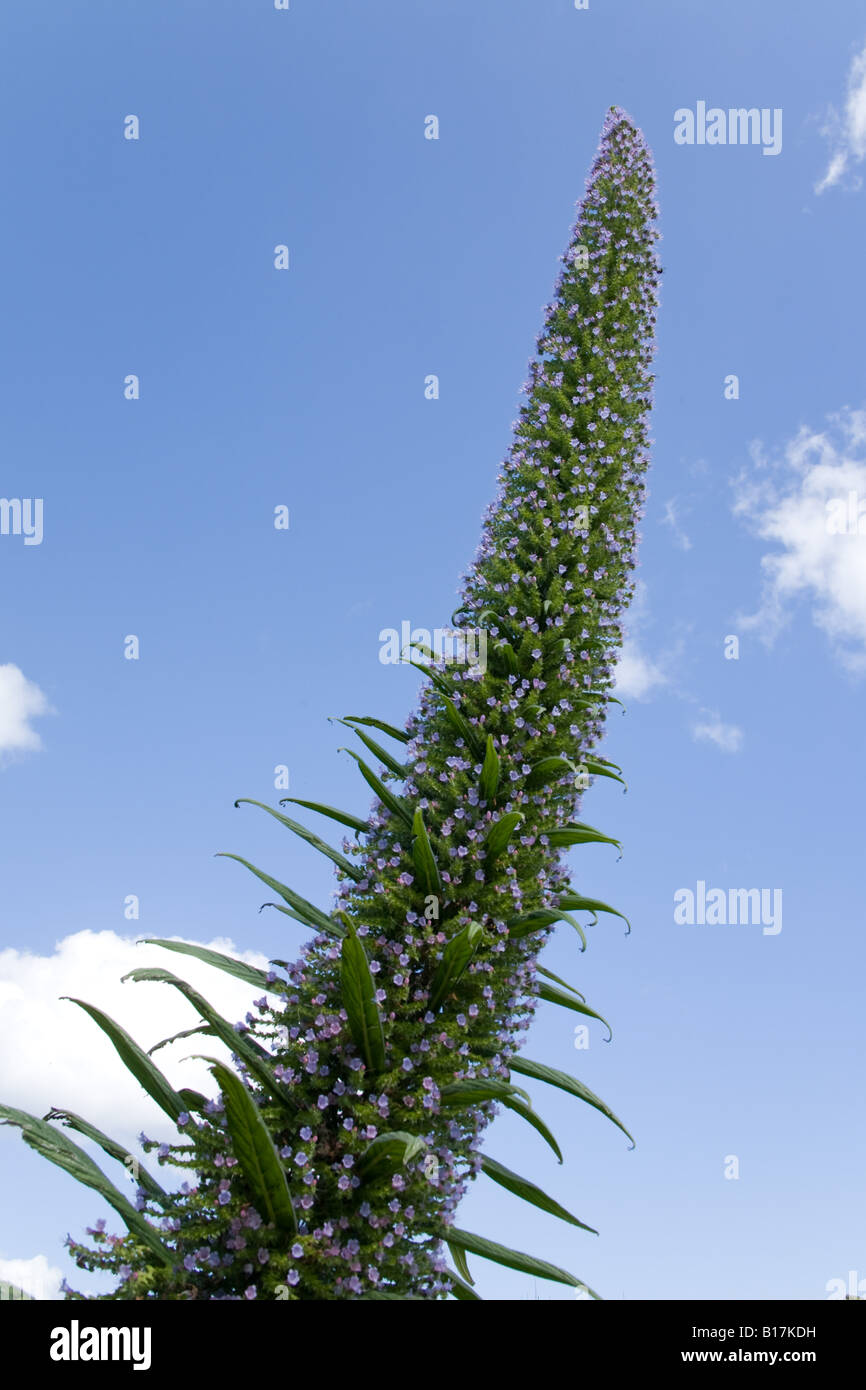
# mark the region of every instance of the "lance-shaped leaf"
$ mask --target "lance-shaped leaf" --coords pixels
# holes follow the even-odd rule
[[[607,1042],[612,1036],[612,1031],[608,1021],[584,1004],[577,997],[555,985],[542,983],[539,987],[539,996],[546,1001],[556,1004],[597,1020],[603,1023],[608,1028],[609,1036]]]
[[[474,1286],[474,1280],[471,1274],[465,1252],[460,1246],[449,1244],[448,1248],[460,1277],[470,1286]]]
[[[573,911],[589,911],[593,916],[594,920],[597,920],[596,913],[603,912],[618,916],[627,923],[627,934],[630,934],[631,926],[629,919],[623,914],[602,901],[585,897],[573,891],[569,890],[560,894],[560,907]]]
[[[137,944],[153,944],[159,947],[198,959],[239,979],[257,989],[272,992],[278,991],[282,986],[280,981],[269,981],[266,972],[249,964],[206,947],[185,942],[166,939],[144,938]]]
[[[432,667],[410,659],[408,663],[425,674],[440,693],[445,714],[458,736],[463,738],[467,745],[478,756],[483,748],[483,742],[477,731],[457,708],[452,698],[453,687],[446,677]]]
[[[537,1113],[529,1101],[523,1099],[522,1095],[512,1093],[511,1097],[502,1098],[502,1104],[516,1114],[520,1116],[537,1131],[552,1150],[561,1165],[564,1161],[560,1147],[554,1135],[546,1123]]]
[[[558,848],[567,848],[575,845],[589,843],[606,843],[611,844],[621,850],[621,843],[617,840],[608,836],[588,825],[576,822],[572,822],[561,828],[552,828],[544,832],[547,836],[551,845]]]
[[[413,839],[411,849],[413,861],[421,888],[425,895],[441,896],[443,891],[442,880],[425,825],[421,808],[415,810],[413,821]]]
[[[231,1139],[233,1152],[253,1196],[255,1207],[266,1222],[282,1230],[297,1231],[297,1221],[285,1173],[267,1126],[254,1100],[238,1076],[229,1068],[212,1058],[203,1058],[212,1064],[209,1069],[219,1085],[224,1098],[226,1122]]]
[[[375,984],[363,946],[353,925],[350,923],[342,944],[340,973],[342,998],[353,1039],[370,1072],[381,1071],[385,1065],[385,1042],[381,1017],[375,997]]]
[[[346,751],[357,763],[364,779],[384,806],[408,825],[412,825],[412,815],[411,810],[405,801],[393,793],[357,754],[353,750],[346,748],[339,751]]]
[[[442,1088],[440,1099],[444,1108],[464,1108],[495,1100],[522,1117],[539,1133],[555,1154],[559,1162],[563,1163],[563,1157],[557,1141],[547,1125],[534,1110],[527,1093],[514,1085],[495,1078],[468,1078]]]
[[[341,939],[344,933],[338,922],[321,911],[305,899],[257,868],[246,860],[234,854],[220,851],[216,857],[227,857],[240,863],[280,896],[289,905],[287,909],[279,908],[288,915],[317,930]]]
[[[526,779],[526,786],[528,790],[535,791],[547,785],[558,781],[566,776],[577,776],[579,769],[572,760],[564,756],[556,755],[543,758],[534,764]]]
[[[302,824],[284,815],[265,803],[249,798],[239,798],[234,804],[236,808],[243,804],[250,804],[261,808],[283,825],[333,862],[338,868],[356,881],[360,881],[363,876],[361,870],[340,852],[328,844]]]
[[[484,841],[485,852],[487,860],[491,864],[504,852],[516,828],[523,822],[524,818],[520,812],[508,812],[502,816],[493,824]]]
[[[188,1088],[180,1088],[179,1093],[184,1101],[187,1111],[204,1112],[208,1102],[208,1098],[196,1091]]]
[[[600,1296],[581,1281],[564,1269],[532,1256],[509,1248],[472,1233],[453,1227],[448,1227],[441,1233],[450,1245],[458,1245],[467,1251],[509,1268],[538,1277],[585,1290],[596,1300]]]
[[[149,1056],[153,1056],[156,1051],[160,1050],[164,1047],[193,1036],[203,1035],[208,1036],[214,1036],[213,1031],[208,1025],[202,1025],[195,1027],[183,1030],[167,1038],[162,1040],[147,1050]]]
[[[479,733],[457,707],[449,695],[440,694],[446,715],[459,737],[463,738],[469,749],[473,752],[475,756],[479,756],[484,746],[482,739]]]
[[[46,1121],[56,1121],[92,1140],[108,1155],[122,1164],[127,1171],[150,1196],[158,1201],[166,1196],[165,1190],[149,1173],[135,1156],[131,1155],[126,1147],[112,1139],[78,1114],[64,1109],[52,1108],[44,1117]]]
[[[488,647],[488,664],[494,675],[501,677],[519,674],[520,670],[517,657],[513,647],[510,643],[504,640],[496,640]]]
[[[485,1154],[480,1154],[480,1165],[483,1172],[494,1181],[504,1188],[540,1209],[569,1223],[594,1234],[598,1232],[576,1218],[556,1201],[530,1181],[522,1177]]]
[[[435,1012],[454,988],[470,962],[483,937],[483,929],[479,924],[470,922],[453,937],[449,940],[444,948],[430,985],[430,1009]]]
[[[344,720],[332,717],[333,722],[339,723],[350,729],[364,744],[367,748],[388,770],[401,779],[405,779],[408,774],[409,769],[407,765],[401,763],[375,740],[358,728]]]
[[[439,692],[449,699],[453,686],[444,675],[425,663],[403,656],[403,662],[412,666],[423,673],[439,691]]]
[[[358,724],[376,728],[404,744],[410,743],[410,736],[405,730],[401,730],[386,722],[372,717],[344,716],[344,722],[351,724]]]
[[[585,996],[579,991],[565,981],[560,977],[544,967],[536,966],[537,973],[542,975],[546,978],[553,981],[564,989],[575,995],[579,999],[585,1003]]]
[[[0,1122],[21,1128],[22,1137],[29,1146],[81,1183],[95,1191],[113,1207],[133,1235],[152,1252],[163,1265],[172,1265],[172,1256],[150,1224],[111,1182],[85,1151],[68,1138],[66,1134],[34,1116],[10,1106],[0,1105]]]
[[[581,951],[586,949],[586,936],[581,924],[562,907],[555,909],[538,909],[516,915],[507,921],[511,937],[520,938],[543,928],[551,926],[562,919],[575,929],[581,940]]]
[[[280,805],[289,804],[296,804],[329,818],[354,830],[358,833],[367,833],[369,829],[369,823],[361,818],[325,804],[289,797],[280,800]]]
[[[627,789],[627,784],[624,778],[614,771],[612,766],[608,764],[605,760],[594,757],[585,757],[583,760],[583,766],[587,773],[596,776],[601,776],[609,778],[618,782]]]
[[[293,1110],[297,1110],[297,1102],[277,1081],[273,1074],[271,1057],[264,1048],[240,1032],[212,1007],[202,996],[185,981],[165,970],[154,968],[137,968],[123,977],[123,981],[166,983],[177,989],[198,1012],[201,1017],[230,1051],[240,1058],[250,1073],[270,1095]]]
[[[619,705],[625,713],[625,706],[621,700],[611,695],[604,691],[581,691],[580,693],[571,697],[578,706],[583,707],[603,703],[614,703]]]
[[[380,1133],[372,1140],[357,1161],[357,1172],[362,1181],[368,1183],[383,1177],[389,1177],[400,1168],[407,1165],[427,1149],[426,1141],[422,1138],[402,1131]]]
[[[454,1271],[446,1266],[444,1274],[452,1283],[452,1293],[455,1298],[461,1301],[481,1301],[480,1297],[473,1287],[467,1283]]]
[[[442,1088],[440,1094],[442,1106],[461,1107],[490,1100],[495,1100],[503,1103],[517,1092],[530,1104],[529,1093],[511,1083],[496,1077],[485,1077],[481,1078],[466,1078],[450,1083]]]
[[[498,788],[500,775],[500,760],[495,747],[492,736],[488,734],[485,755],[481,771],[479,783],[479,797],[482,802],[489,804],[494,800]]]
[[[124,1064],[143,1088],[168,1116],[176,1122],[179,1116],[187,1110],[185,1102],[143,1049],[116,1023],[106,1014],[94,1006],[76,998],[64,997],[84,1010],[110,1039]]]
[[[579,1080],[562,1071],[520,1055],[511,1059],[509,1066],[511,1071],[542,1081],[566,1092],[600,1111],[604,1115],[624,1133],[634,1146],[635,1142],[632,1136],[622,1122],[604,1102]]]

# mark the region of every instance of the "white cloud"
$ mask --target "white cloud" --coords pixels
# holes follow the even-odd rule
[[[197,1011],[171,986],[150,982],[120,984],[121,976],[137,967],[159,966],[187,980],[231,1023],[243,1020],[257,991],[239,980],[193,959],[108,932],[81,931],[59,940],[52,955],[40,955],[12,948],[0,951],[0,1068],[2,1101],[42,1117],[52,1106],[76,1111],[112,1137],[139,1152],[133,1138],[143,1129],[149,1136],[171,1138],[172,1124],[125,1068],[107,1037],[81,1008],[59,996],[72,996],[96,1005],[122,1026],[145,1049],[180,1030],[196,1026]],[[213,1094],[217,1090],[204,1062],[180,1060],[200,1051],[222,1058],[228,1053],[214,1037],[192,1037],[160,1050],[153,1059],[174,1085]],[[206,944],[267,970],[267,960],[257,952],[238,952],[230,941],[219,939]]]
[[[12,664],[0,665],[0,756],[8,752],[37,751],[42,745],[39,735],[30,725],[30,720],[52,712],[45,695],[35,684],[27,679],[19,668]]]
[[[716,712],[708,711],[702,711],[706,717],[704,721],[695,723],[692,727],[692,734],[695,741],[708,741],[713,743],[723,751],[728,752],[737,752],[741,748],[743,737],[743,730],[738,726],[724,723]]]
[[[680,527],[677,509],[677,498],[672,498],[665,503],[665,513],[662,519],[662,524],[670,526],[677,546],[687,552],[692,548],[692,543],[689,537]]]
[[[60,1269],[49,1264],[45,1256],[40,1254],[29,1259],[7,1259],[0,1256],[0,1282],[12,1284],[38,1300],[56,1300],[61,1298],[60,1287],[63,1276]]]
[[[831,141],[831,155],[825,174],[815,187],[815,192],[819,194],[840,183],[849,171],[852,164],[860,164],[866,157],[866,45],[861,52],[855,55],[849,71],[844,111],[840,114],[831,108],[823,132]],[[859,188],[861,180],[856,176],[850,184]]]
[[[764,584],[759,611],[739,620],[770,642],[789,618],[793,601],[804,598],[811,602],[814,623],[826,632],[836,652],[851,670],[866,671],[866,520],[862,522],[864,534],[846,528],[850,507],[866,512],[866,411],[845,410],[830,418],[830,427],[824,434],[802,428],[777,459],[766,461],[759,447],[753,448],[754,469],[735,480],[735,510],[762,539],[773,542],[775,548],[761,558]]]
[[[636,635],[631,635],[624,638],[622,649],[615,671],[615,692],[618,697],[633,698],[640,700],[647,698],[651,691],[667,683],[667,677],[660,665],[647,657]],[[638,581],[629,614],[630,625],[637,631],[647,624],[648,606],[646,585]]]
[[[618,696],[641,700],[647,698],[651,691],[667,683],[667,679],[660,667],[642,652],[634,638],[625,638],[616,670],[616,682],[615,691]]]

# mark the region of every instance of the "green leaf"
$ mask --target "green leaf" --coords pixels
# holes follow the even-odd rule
[[[493,1100],[504,1103],[517,1092],[530,1104],[530,1098],[527,1092],[499,1078],[488,1077],[486,1078],[466,1078],[448,1084],[441,1089],[440,1096],[442,1105],[449,1107],[463,1107]]]
[[[474,1286],[474,1280],[471,1275],[465,1253],[461,1247],[449,1244],[448,1248],[460,1277],[470,1286]]]
[[[462,1301],[481,1301],[480,1297],[471,1285],[467,1284],[455,1271],[446,1266],[444,1273],[451,1282],[453,1286],[451,1292],[456,1299]]]
[[[611,768],[615,771],[621,773],[623,770],[621,766],[608,759],[603,757],[598,752],[591,755],[593,760],[606,767]]]
[[[454,988],[470,962],[483,937],[483,929],[478,923],[469,923],[449,940],[444,948],[430,985],[430,997],[429,1008],[434,1012],[441,1006],[447,996]]]
[[[577,1079],[562,1071],[534,1061],[523,1056],[511,1059],[509,1064],[510,1070],[547,1083],[572,1095],[596,1109],[604,1115],[624,1133],[634,1146],[635,1142],[633,1137],[613,1111],[596,1095]]]
[[[566,922],[576,930],[581,939],[581,951],[586,949],[586,935],[580,923],[561,907],[557,909],[538,909],[520,914],[508,920],[509,932],[511,936],[519,939],[542,928],[550,926],[561,920]]]
[[[182,1098],[148,1056],[126,1032],[107,1015],[97,1008],[81,1000],[64,996],[84,1010],[108,1037],[124,1064],[143,1088],[168,1116],[175,1122],[187,1108]]]
[[[126,1147],[116,1142],[78,1114],[62,1109],[52,1108],[43,1119],[47,1121],[56,1121],[92,1140],[107,1154],[125,1167],[128,1174],[133,1173],[126,1161],[132,1157],[135,1165],[134,1176],[139,1186],[147,1191],[155,1200],[160,1200],[166,1196],[166,1192],[158,1182],[151,1176],[138,1159],[131,1155]]]
[[[424,895],[441,897],[443,890],[442,880],[425,825],[421,808],[415,810],[413,821],[413,839],[411,849],[413,861]]]
[[[408,826],[412,826],[412,814],[410,808],[404,800],[393,793],[357,754],[352,750],[347,748],[340,751],[346,751],[357,762],[362,775],[381,803]]]
[[[246,1036],[241,1034],[194,989],[185,981],[165,970],[157,968],[137,968],[123,977],[123,981],[166,983],[177,989],[198,1012],[201,1018],[212,1028],[213,1032],[233,1054],[239,1057],[249,1071],[268,1093],[295,1112],[299,1104],[277,1081],[271,1069],[272,1059],[266,1051]],[[188,1101],[185,1108],[190,1108]]]
[[[351,724],[359,724],[376,728],[404,744],[409,744],[411,736],[405,730],[401,730],[386,722],[372,717],[344,716],[344,722]]]
[[[423,673],[431,682],[446,698],[450,697],[453,687],[446,677],[427,664],[403,657],[403,661]]]
[[[197,1091],[187,1088],[181,1088],[178,1093],[183,1100],[187,1110],[193,1112],[204,1113],[209,1099]]]
[[[573,994],[584,1003],[586,997],[580,992],[552,972],[541,966],[536,966],[536,972],[543,975],[548,979],[552,980]]]
[[[623,914],[605,903],[598,900],[585,897],[573,891],[568,891],[560,894],[560,905],[564,908],[574,911],[587,911],[593,914],[595,920],[595,914],[603,912],[618,916],[627,923],[627,934],[631,933],[631,925],[629,919]]]
[[[519,674],[519,666],[516,654],[512,645],[504,640],[497,640],[492,643],[488,650],[488,663],[496,676],[503,677]]]
[[[563,1164],[563,1155],[555,1137],[547,1125],[532,1107],[531,1103],[525,1100],[519,1095],[512,1094],[509,1098],[502,1098],[502,1104],[520,1116],[535,1129],[553,1151],[557,1158],[559,1163]]]
[[[509,1083],[493,1078],[469,1078],[445,1086],[441,1092],[441,1104],[449,1108],[463,1108],[480,1104],[489,1101],[496,1101],[522,1117],[544,1138],[555,1154],[559,1162],[563,1163],[563,1157],[556,1139],[546,1124],[534,1110],[527,1093]]]
[[[488,804],[493,802],[498,788],[500,775],[500,760],[495,748],[492,736],[488,734],[485,755],[480,776],[479,787],[479,797],[481,801]]]
[[[484,841],[486,857],[489,863],[494,862],[505,850],[514,831],[522,822],[524,818],[520,812],[509,812],[502,816],[493,824]]]
[[[409,769],[407,765],[401,763],[377,742],[361,730],[346,721],[332,717],[334,722],[340,723],[355,733],[373,755],[390,771],[402,780],[408,775]]]
[[[392,1174],[400,1168],[407,1165],[427,1149],[427,1144],[423,1138],[401,1131],[380,1133],[371,1141],[358,1160],[357,1171],[362,1182],[368,1183]]]
[[[484,745],[478,731],[471,725],[466,717],[457,708],[450,696],[440,692],[445,714],[458,736],[463,738],[468,747],[476,757],[480,755]]]
[[[240,863],[280,896],[289,906],[288,915],[308,926],[332,936],[342,939],[343,931],[338,923],[292,890],[258,869],[246,860],[234,854],[220,851],[216,857],[227,857]]]
[[[278,991],[281,986],[279,981],[268,981],[266,972],[249,964],[206,947],[180,941],[165,939],[143,938],[138,944],[153,944],[168,950],[196,958],[241,980],[255,988],[273,993]]]
[[[547,835],[551,846],[566,848],[574,845],[588,843],[604,843],[611,844],[621,850],[621,843],[617,840],[607,836],[590,826],[576,822],[572,822],[561,828],[552,828],[543,832]]]
[[[483,1153],[480,1157],[480,1165],[483,1172],[501,1186],[540,1209],[569,1223],[594,1234],[599,1232],[579,1220],[529,1180],[523,1178]]]
[[[201,1035],[213,1036],[213,1031],[208,1025],[200,1026],[183,1030],[167,1038],[162,1040],[147,1050],[150,1057],[158,1050],[177,1041],[183,1040],[189,1037]]]
[[[324,804],[301,799],[288,797],[280,800],[280,804],[296,804],[327,817],[354,830],[358,833],[367,833],[369,829],[369,822],[351,814]]]
[[[563,756],[556,755],[543,758],[534,764],[526,779],[526,786],[528,790],[536,790],[552,782],[556,782],[569,774],[573,776],[577,774],[578,770],[575,764],[569,759]]]
[[[340,852],[328,844],[302,824],[284,815],[262,802],[247,798],[239,798],[234,804],[236,808],[243,804],[251,804],[263,809],[280,823],[328,858],[342,871],[357,882],[363,877],[362,871]]]
[[[612,1036],[612,1031],[608,1022],[601,1016],[567,992],[554,985],[541,984],[538,991],[539,997],[547,1001],[570,1009],[574,1011],[602,1022],[608,1029],[609,1035],[607,1042]]]
[[[171,1266],[173,1257],[159,1239],[155,1230],[112,1183],[87,1154],[62,1131],[26,1112],[0,1104],[0,1123],[20,1127],[23,1138],[28,1145],[79,1182],[95,1191],[109,1203],[125,1223],[129,1231],[151,1250],[161,1263]]]
[[[341,979],[342,997],[353,1039],[370,1072],[382,1071],[385,1065],[385,1042],[381,1017],[375,997],[375,984],[364,949],[354,927],[351,923],[341,947]]]
[[[586,1290],[593,1298],[598,1299],[599,1295],[566,1270],[527,1254],[509,1248],[472,1233],[453,1227],[443,1229],[442,1236],[451,1245],[458,1245],[467,1251],[509,1268],[541,1278]]]
[[[239,1077],[225,1065],[211,1058],[204,1058],[212,1064],[209,1069],[219,1085],[225,1101],[226,1124],[231,1138],[233,1152],[238,1161],[245,1180],[252,1192],[256,1208],[265,1221],[282,1230],[297,1231],[297,1221],[285,1173],[267,1126],[257,1105]]]
[[[627,789],[627,784],[623,777],[619,776],[605,760],[592,757],[586,757],[583,761],[583,765],[587,772],[592,775],[607,777],[618,782]]]

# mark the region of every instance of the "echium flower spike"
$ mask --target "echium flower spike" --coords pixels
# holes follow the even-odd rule
[[[559,1154],[557,1143],[516,1084],[527,1074],[565,1087],[623,1127],[606,1105],[579,1084],[519,1054],[539,996],[598,1019],[577,993],[552,982],[536,961],[554,924],[581,910],[607,910],[572,887],[562,850],[606,837],[573,819],[588,778],[620,772],[596,753],[612,688],[623,612],[630,598],[649,447],[648,422],[658,275],[653,168],[643,137],[623,111],[611,108],[529,374],[526,395],[476,558],[464,577],[455,624],[480,636],[487,661],[456,661],[417,651],[409,654],[429,675],[405,731],[374,720],[347,717],[381,771],[358,759],[376,799],[367,823],[319,808],[359,833],[328,853],[338,866],[337,905],[329,916],[265,876],[284,901],[281,910],[318,931],[296,962],[262,980],[261,996],[235,1034],[239,1082],[214,1063],[221,1099],[204,1104],[185,1092],[182,1142],[160,1148],[160,1156],[195,1173],[195,1186],[167,1195],[151,1180],[139,1189],[138,1211],[160,1232],[162,1259],[135,1228],[110,1248],[70,1244],[81,1268],[113,1270],[121,1280],[110,1298],[476,1298],[465,1257],[473,1252],[548,1278],[585,1287],[567,1272],[455,1227],[453,1218],[468,1184],[479,1172],[577,1226],[584,1224],[479,1147],[498,1103],[524,1116]],[[294,831],[309,832],[289,815],[266,807]],[[398,752],[379,746],[370,731],[393,740]]]

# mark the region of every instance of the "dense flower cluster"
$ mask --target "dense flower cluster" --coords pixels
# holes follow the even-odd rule
[[[580,794],[579,768],[610,776],[612,766],[593,753],[603,730],[624,609],[630,598],[649,444],[647,432],[658,274],[653,169],[643,138],[623,112],[611,109],[529,372],[524,403],[476,557],[464,580],[455,625],[487,633],[487,667],[428,659],[428,680],[394,754],[365,739],[379,759],[380,790],[364,832],[343,840],[331,928],[319,931],[294,963],[278,962],[238,1032],[236,1063],[274,1142],[293,1199],[295,1230],[267,1218],[229,1132],[224,1096],[181,1115],[179,1143],[143,1142],[162,1162],[188,1169],[188,1184],[167,1194],[153,1178],[142,1176],[137,1207],[161,1231],[173,1263],[160,1265],[134,1232],[121,1239],[94,1227],[90,1246],[69,1242],[79,1266],[120,1276],[113,1298],[337,1299],[386,1294],[436,1299],[460,1287],[443,1254],[461,1197],[481,1165],[480,1137],[501,1102],[523,1113],[555,1144],[511,1082],[510,1066],[530,1026],[540,985],[537,957],[568,894],[573,894],[561,850],[593,836],[573,821]],[[373,977],[384,1049],[381,1065],[370,1066],[347,1006],[342,944],[349,930],[356,932]],[[467,946],[463,970],[443,982],[442,952],[459,937]],[[379,1161],[397,1145],[401,1161]]]

